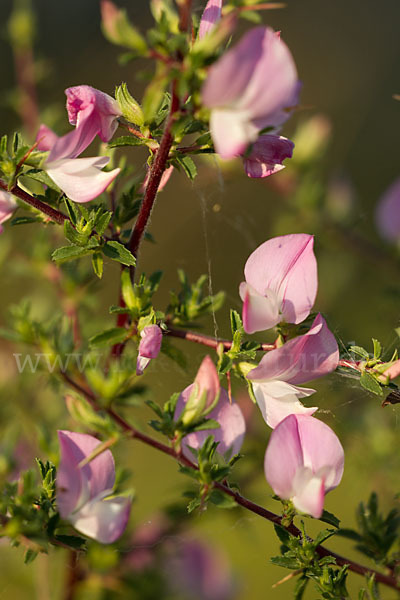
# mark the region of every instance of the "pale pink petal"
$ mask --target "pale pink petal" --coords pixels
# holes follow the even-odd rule
[[[57,134],[44,124],[41,124],[39,128],[38,133],[36,137],[36,141],[38,142],[37,148],[41,151],[48,151],[52,149],[52,148],[60,138]]]
[[[79,461],[85,456],[79,452],[77,447],[70,438],[71,432],[58,431],[58,435],[60,447],[60,463],[57,470],[57,477],[56,481],[57,489],[57,506],[62,518],[67,518],[77,507],[81,496],[82,488],[82,474],[78,466]]]
[[[250,381],[268,381],[276,379],[294,384],[300,384],[324,376],[337,368],[339,359],[339,350],[335,337],[330,331],[322,315],[318,314],[309,331],[305,334],[288,341],[284,345],[265,354],[257,367],[249,372],[247,376]]]
[[[304,466],[310,467],[315,474],[325,471],[325,493],[336,487],[340,483],[344,468],[344,450],[339,440],[331,428],[321,421],[312,417],[301,415],[296,416],[298,424],[299,435],[303,451]],[[326,471],[330,474],[327,476]]]
[[[282,161],[287,158],[291,158],[294,146],[293,142],[284,137],[273,135],[262,135],[256,141],[252,147],[250,154],[244,158],[244,167],[246,172],[249,177],[260,178],[266,177],[283,169]]]
[[[264,466],[266,479],[276,494],[283,499],[290,499],[293,495],[294,491],[293,484],[296,473],[298,469],[304,466],[303,459],[303,453],[295,415],[291,415],[286,418],[272,431],[265,456]]]
[[[49,163],[63,159],[70,158],[74,158],[80,155],[91,143],[97,134],[99,129],[98,119],[93,113],[93,107],[89,106],[85,112],[84,117],[76,128],[58,139],[51,148],[51,151],[47,160]]]
[[[219,21],[221,17],[222,0],[208,0],[207,4],[201,18],[200,23],[198,35],[199,39],[201,39],[208,33],[212,30],[215,25],[215,23]]]
[[[100,195],[112,182],[120,172],[119,168],[113,170],[109,172],[105,172],[101,170],[109,161],[109,157],[94,157],[92,158],[60,159],[54,162],[48,162],[46,166],[46,171],[51,178],[65,193],[72,201],[83,203],[92,200]]]
[[[0,234],[3,230],[1,224],[8,220],[16,209],[17,208],[17,204],[12,194],[2,190],[0,190]]]
[[[296,474],[294,485],[295,492],[292,500],[296,509],[304,513],[309,514],[315,518],[321,517],[323,510],[325,491],[324,479],[313,475],[311,470],[307,468],[304,468],[299,470]]]
[[[198,396],[200,396],[205,393],[207,398],[206,401],[205,408],[211,407],[220,391],[220,384],[218,374],[215,365],[208,354],[203,360],[196,375],[194,382],[194,386],[197,386]]]
[[[243,301],[243,307],[242,314],[244,330],[248,333],[252,333],[269,329],[275,326],[280,319],[279,314],[279,304],[274,292],[268,290],[268,297],[260,294],[251,286],[244,282],[241,282],[239,290],[240,296]]]
[[[239,406],[235,402],[230,403],[228,393],[222,388],[217,406],[206,417],[215,420],[220,424],[220,428],[216,429],[212,429],[191,433],[183,438],[182,447],[183,452],[188,459],[195,460],[188,447],[199,449],[209,435],[214,436],[215,441],[219,443],[217,450],[219,454],[224,455],[228,452],[229,458],[239,452],[243,442],[246,428],[244,417]],[[182,412],[193,390],[193,384],[185,389],[181,394],[178,400],[175,412],[174,419],[177,420]]]
[[[276,321],[275,325],[281,320],[285,320],[290,323],[299,323],[307,317],[314,303],[317,290],[317,268],[316,261],[313,251],[313,236],[305,234],[292,234],[274,238],[262,244],[251,254],[245,265],[245,274],[246,282],[256,290],[260,295],[267,296],[272,292],[278,299],[282,316]]]
[[[383,375],[383,379],[389,377],[390,380],[394,379],[400,375],[400,359],[398,359],[384,371]],[[1,209],[1,204],[0,206],[0,211]]]
[[[114,99],[107,94],[87,85],[81,85],[68,88],[65,91],[67,98],[67,108],[69,120],[72,125],[82,126],[83,121],[87,119],[86,112],[89,108],[91,111],[91,118],[98,129],[97,132],[103,142],[108,142],[115,132],[118,126],[118,118],[122,114],[118,104]]]
[[[104,544],[109,544],[114,542],[121,536],[125,529],[129,518],[131,506],[131,499],[124,497],[117,497],[108,499],[96,498],[86,504],[75,514],[69,520],[79,532]]]
[[[90,498],[92,499],[102,493],[113,488],[115,480],[115,469],[114,460],[112,454],[109,449],[104,451],[82,467],[79,467],[79,463],[90,456],[101,443],[98,439],[90,435],[66,431],[58,431],[61,457],[57,475],[57,485],[68,489],[68,495],[66,491],[61,503],[70,505],[72,504],[68,496],[70,493],[72,498],[76,499],[77,488],[75,482],[70,479],[74,469],[77,478],[81,475],[89,484]],[[58,505],[60,506],[60,489],[57,496]],[[65,476],[62,474],[65,469]],[[81,490],[81,484],[78,489]],[[61,474],[61,482],[59,479]]]
[[[227,159],[241,155],[246,149],[249,143],[257,138],[258,133],[258,129],[252,125],[249,121],[246,113],[242,113],[225,109],[214,109],[211,114],[210,119],[210,129],[216,151],[222,158]]]
[[[395,180],[393,184],[388,188],[379,201],[376,211],[376,222],[378,230],[381,236],[388,241],[395,242],[400,239],[400,178]]]
[[[255,397],[264,419],[271,428],[275,428],[284,418],[291,414],[302,414],[311,415],[316,411],[318,407],[306,407],[300,402],[299,398],[307,397],[314,393],[316,390],[305,388],[297,387],[283,381],[260,382],[255,382],[252,384]]]

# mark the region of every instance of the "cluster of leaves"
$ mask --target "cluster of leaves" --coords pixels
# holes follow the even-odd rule
[[[42,171],[40,167],[47,153],[38,151],[25,144],[20,134],[15,133],[11,142],[8,140],[8,136],[4,135],[0,141],[0,171],[10,189],[16,184],[18,177],[24,175],[30,178],[50,186],[51,190],[60,192],[59,188],[54,188],[55,184]]]
[[[86,542],[83,538],[64,534],[55,505],[55,491],[56,467],[48,461],[45,463],[38,458],[37,462],[41,480],[39,485],[35,472],[31,470],[21,473],[18,480],[4,485],[0,499],[0,515],[2,515],[0,535],[10,537],[14,546],[22,545],[26,548],[25,555],[25,563],[32,562],[40,552],[48,552],[49,544],[60,545],[73,549],[82,548]]]

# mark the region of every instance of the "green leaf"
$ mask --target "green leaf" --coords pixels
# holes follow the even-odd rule
[[[122,136],[110,142],[109,141],[108,147],[113,148],[117,147],[134,146],[138,146],[142,145],[146,143],[146,140],[144,140],[138,137],[132,136]]]
[[[64,232],[65,236],[72,244],[83,247],[87,245],[90,233],[91,232],[85,233],[81,233],[75,229],[72,225],[69,220],[64,220]]]
[[[101,279],[103,274],[103,262],[104,264],[103,255],[99,252],[95,252],[92,257],[92,264],[94,272],[99,279]]]
[[[147,87],[143,96],[142,107],[145,123],[151,123],[157,114],[164,97],[164,93],[169,81],[169,68],[163,64],[158,64],[156,73],[151,82]]]
[[[315,548],[326,540],[335,535],[336,531],[336,530],[329,529],[325,529],[318,533],[318,534],[314,540],[313,545]]]
[[[123,245],[116,241],[108,241],[102,248],[104,255],[111,259],[116,261],[127,266],[136,266],[136,260],[132,253]]]
[[[77,550],[81,549],[85,546],[86,542],[87,541],[83,538],[77,536],[67,535],[56,535],[54,539],[72,548]]]
[[[182,167],[185,173],[189,179],[194,180],[197,174],[197,168],[193,160],[190,156],[186,155],[181,155],[175,159],[178,164]]]
[[[376,395],[383,395],[383,391],[380,385],[376,379],[370,374],[366,372],[362,373],[362,374],[360,378],[360,382],[361,386],[370,392]]]
[[[141,127],[144,123],[144,119],[142,110],[139,104],[131,95],[127,87],[127,83],[123,83],[117,87],[115,93],[115,97],[121,109],[123,116],[130,122]]]
[[[103,235],[106,230],[108,226],[112,216],[112,212],[108,211],[106,211],[102,213],[101,212],[97,215],[95,220],[94,227],[95,231],[101,236]]]
[[[332,513],[324,509],[322,515],[319,519],[319,520],[327,523],[334,526],[334,527],[339,528],[340,524],[340,520]]]
[[[42,183],[61,194],[61,190],[53,181],[48,175],[45,171],[38,169],[32,169],[23,174],[24,175]]]
[[[92,253],[93,249],[89,248],[85,248],[77,246],[64,246],[54,251],[51,256],[52,260],[56,261],[60,263],[65,262],[71,260],[75,260],[82,257],[86,256]]]
[[[382,351],[382,347],[380,342],[376,339],[372,338],[373,344],[374,359],[379,359],[381,355]]]
[[[359,346],[351,346],[349,349],[350,352],[355,354],[359,356],[365,360],[368,360],[369,358],[369,353],[363,348]]]
[[[103,14],[102,25],[102,30],[105,37],[112,43],[126,47],[133,50],[139,55],[145,55],[147,52],[147,45],[145,40],[136,28],[130,23],[125,10],[118,9],[114,6],[111,15],[107,15]]]
[[[91,337],[89,340],[89,346],[94,347],[113,345],[119,343],[125,340],[127,335],[127,331],[124,328],[117,327],[106,330],[101,333]]]
[[[32,217],[26,216],[22,216],[24,217],[17,217],[11,220],[10,224],[13,226],[18,225],[30,224],[40,222],[43,220],[40,216]]]
[[[29,548],[29,549],[26,550],[24,557],[24,564],[27,565],[31,563],[35,560],[38,555],[38,551],[33,550]]]
[[[220,508],[227,509],[237,508],[237,504],[234,499],[230,496],[217,489],[213,489],[209,497],[210,502],[211,502]]]
[[[278,566],[279,566],[293,570],[298,568],[299,564],[296,558],[293,558],[282,556],[271,557],[270,562]]]
[[[309,580],[308,578],[304,576],[300,576],[296,581],[296,583],[294,591],[294,600],[302,600],[305,591]]]

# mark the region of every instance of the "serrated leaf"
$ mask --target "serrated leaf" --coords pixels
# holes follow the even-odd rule
[[[64,246],[54,251],[51,256],[52,260],[56,261],[61,263],[66,261],[75,260],[88,255],[92,253],[93,249],[89,248],[85,248],[78,246]]]
[[[340,520],[332,513],[324,509],[322,515],[319,519],[319,520],[334,526],[334,527],[339,528],[340,524]]]
[[[46,172],[39,169],[32,169],[28,171],[23,175],[33,179],[49,187],[57,192],[61,194],[62,192],[60,188],[53,181]]]
[[[283,556],[281,556],[271,557],[270,562],[278,566],[279,566],[293,570],[297,569],[299,567],[299,563],[298,562],[295,558],[291,558]]]
[[[349,349],[350,352],[359,356],[365,360],[368,360],[369,358],[369,353],[363,347],[357,346],[351,346]]]
[[[97,216],[94,224],[94,228],[97,233],[101,236],[103,235],[106,230],[108,226],[112,216],[112,212],[108,211],[101,213]]]
[[[370,374],[366,372],[363,372],[360,378],[360,383],[363,388],[374,394],[379,396],[383,395],[383,391],[380,385],[376,379]]]
[[[89,344],[91,347],[95,347],[111,345],[124,341],[127,335],[127,331],[123,328],[119,327],[115,327],[107,330],[90,338],[89,340]]]
[[[111,259],[116,261],[127,266],[136,266],[136,260],[132,253],[123,245],[116,241],[108,241],[102,248],[104,255]]]
[[[89,238],[89,233],[81,233],[76,230],[72,225],[69,220],[64,220],[64,232],[65,236],[72,244],[83,247],[86,246]]]
[[[326,540],[335,535],[336,531],[337,530],[328,529],[326,529],[322,531],[318,533],[318,534],[315,538],[313,543],[314,547],[316,547],[321,544]]]
[[[382,347],[380,342],[376,339],[372,338],[373,344],[374,359],[379,359],[381,355],[382,351]]]
[[[26,565],[30,564],[35,560],[38,555],[38,551],[31,549],[30,548],[26,550],[24,557],[24,564]]]
[[[108,143],[108,147],[111,148],[131,146],[138,146],[146,144],[146,140],[138,137],[132,136],[122,136]]]
[[[56,535],[55,538],[58,541],[72,548],[77,550],[81,549],[85,546],[86,542],[86,540],[85,539],[78,536],[66,535]]]
[[[40,222],[42,222],[42,218],[38,215],[39,216],[33,217],[26,216],[13,218],[10,222],[10,225],[14,226],[19,225],[30,224]]]
[[[282,544],[286,545],[284,546],[289,546],[290,541],[292,537],[290,533],[283,527],[280,525],[274,524],[274,528],[275,532]]]
[[[186,155],[184,155],[176,158],[176,162],[182,167],[185,173],[189,179],[194,180],[197,174],[197,168],[193,160],[190,156]]]

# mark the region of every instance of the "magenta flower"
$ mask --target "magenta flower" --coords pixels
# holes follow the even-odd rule
[[[207,4],[201,18],[199,28],[198,34],[198,38],[201,39],[212,30],[216,23],[220,20],[221,16],[222,4],[222,0],[208,0]]]
[[[291,108],[297,104],[300,88],[295,65],[288,47],[271,28],[258,27],[249,31],[236,46],[226,52],[210,69],[202,94],[204,105],[211,109],[210,128],[216,151],[224,158],[231,158],[244,153],[249,143],[256,141],[260,131],[268,127],[279,128],[289,117]]]
[[[120,172],[119,168],[107,172],[101,171],[109,162],[109,157],[74,158],[86,148],[93,138],[86,136],[85,124],[79,126],[73,131],[60,138],[45,125],[41,125],[37,136],[38,148],[43,151],[51,150],[45,163],[44,168],[50,177],[71,200],[81,203],[91,201],[105,191]]]
[[[379,201],[376,211],[376,222],[379,233],[382,237],[390,242],[398,242],[400,239],[400,177],[388,188]]]
[[[252,333],[272,328],[281,321],[285,321],[289,323],[300,323],[307,317],[314,303],[317,291],[317,267],[313,249],[313,236],[305,234],[291,234],[270,239],[257,248],[249,257],[245,266],[245,281],[240,286],[240,295],[243,302],[243,323],[246,333]]]
[[[259,407],[266,422],[270,427],[274,428],[286,417],[291,414],[301,414],[312,415],[318,407],[306,407],[298,400],[314,393],[313,389],[298,387],[299,384],[324,376],[337,368],[339,359],[339,352],[336,339],[327,326],[322,316],[318,314],[308,332],[289,341],[282,346],[265,354],[257,367],[249,372],[247,377],[252,383],[253,390]]]
[[[103,142],[108,142],[114,134],[118,126],[118,119],[122,114],[118,104],[111,96],[88,85],[79,85],[65,90],[67,98],[66,106],[70,123],[78,127],[84,123],[87,128],[90,122],[92,130],[96,129],[96,132]]]
[[[286,168],[282,163],[284,159],[292,157],[294,144],[290,139],[275,135],[261,135],[252,146],[250,154],[244,157],[244,167],[247,175],[252,178],[264,178]]]
[[[266,452],[264,465],[266,479],[276,494],[283,499],[292,501],[296,509],[317,518],[322,515],[325,495],[340,484],[344,467],[344,452],[340,442],[335,434],[327,425],[311,416],[299,415],[289,415],[272,432]]]
[[[102,543],[111,543],[121,536],[126,527],[129,518],[131,501],[126,497],[111,497],[115,481],[115,467],[113,457],[110,450],[105,450],[82,466],[82,461],[89,458],[102,442],[90,435],[64,431],[58,431],[61,455],[60,463],[57,472],[57,503],[61,517],[69,521],[81,533]]]
[[[157,357],[160,351],[162,340],[162,332],[159,326],[155,325],[145,326],[140,335],[142,338],[139,345],[136,369],[136,375],[142,375],[144,370],[148,365],[151,359],[153,359]]]
[[[17,204],[12,194],[2,190],[0,190],[0,234],[3,230],[2,224],[10,218],[17,207]]]
[[[189,395],[186,399],[184,409],[180,418],[185,425],[195,422],[207,415],[214,407],[217,404],[220,392],[220,386],[219,377],[215,366],[211,358],[207,355],[203,360],[198,371],[194,383],[190,387],[191,391]]]
[[[234,402],[230,402],[227,392],[221,388],[217,406],[206,416],[218,422],[220,427],[216,429],[211,429],[193,432],[185,436],[182,441],[182,449],[183,453],[188,459],[193,460],[193,454],[190,452],[189,447],[199,450],[208,436],[212,435],[218,444],[217,451],[220,455],[231,457],[239,452],[243,442],[246,428],[245,421],[239,405]],[[176,421],[180,418],[191,397],[194,390],[195,384],[191,384],[180,395],[176,406],[174,418]]]

